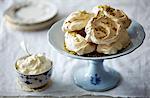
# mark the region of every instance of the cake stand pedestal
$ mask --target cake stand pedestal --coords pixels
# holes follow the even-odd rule
[[[121,79],[121,77],[119,73],[112,69],[104,66],[103,63],[104,60],[102,59],[103,60],[99,59],[101,60],[91,60],[87,61],[89,62],[88,70],[84,69],[80,69],[75,72],[74,75],[74,81],[76,85],[86,90],[95,91],[105,91],[113,88],[117,86]]]

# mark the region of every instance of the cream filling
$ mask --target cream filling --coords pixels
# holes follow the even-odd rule
[[[19,72],[23,74],[32,75],[34,75],[42,73],[46,71],[52,67],[52,62],[48,59],[42,54],[38,54],[36,55],[32,55],[22,59],[19,59],[16,64],[16,67]]]

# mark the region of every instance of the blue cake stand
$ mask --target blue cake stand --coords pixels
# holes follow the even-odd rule
[[[145,38],[145,33],[143,27],[139,23],[134,20],[132,20],[132,23],[128,29],[128,32],[131,39],[131,43],[127,48],[120,52],[120,53],[108,56],[98,57],[84,57],[70,54],[65,51],[64,50],[64,34],[65,34],[61,29],[64,19],[62,19],[53,25],[50,29],[48,33],[48,40],[51,46],[55,48],[58,52],[62,54],[76,59],[87,60],[88,60],[89,64],[88,65],[88,69],[80,69],[75,71],[74,74],[74,83],[78,86],[86,90],[93,91],[105,91],[113,88],[117,86],[121,80],[121,77],[119,73],[113,69],[111,68],[107,68],[107,67],[103,65],[104,60],[107,59],[111,59],[115,58],[128,54],[132,52],[139,47],[140,47],[143,42]]]

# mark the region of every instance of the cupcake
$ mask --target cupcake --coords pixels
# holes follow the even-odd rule
[[[18,74],[19,85],[20,84],[24,86],[29,88],[30,89],[36,89],[44,87],[48,82],[50,78],[52,70],[52,64],[51,60],[47,59],[49,58],[46,58],[44,54],[34,54],[36,55],[32,55],[26,56],[21,58],[16,61],[15,68]]]

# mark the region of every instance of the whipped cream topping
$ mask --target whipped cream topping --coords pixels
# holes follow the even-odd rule
[[[62,30],[65,32],[70,31],[74,31],[83,29],[86,25],[88,21],[89,21],[92,16],[93,18],[93,14],[91,13],[89,13],[85,11],[78,11],[71,13],[66,19],[64,22],[63,27],[62,25]]]
[[[22,59],[19,59],[16,64],[16,68],[20,73],[28,75],[34,75],[42,73],[48,70],[52,67],[52,63],[49,59],[44,56],[44,54],[35,54],[37,55],[32,55]]]
[[[66,32],[65,35],[65,45],[68,50],[76,52],[78,55],[81,55],[93,52],[94,50],[95,52],[96,46],[97,45],[90,43],[88,43],[85,39],[85,38],[78,34],[76,33],[78,32]]]
[[[96,14],[97,16],[99,14],[100,15],[104,14],[105,15],[110,18],[111,18],[115,21],[119,23],[123,28],[128,28],[130,26],[131,22],[131,21],[125,13],[121,10],[112,8],[112,7],[105,5],[101,6],[97,6],[93,8],[92,12]]]

